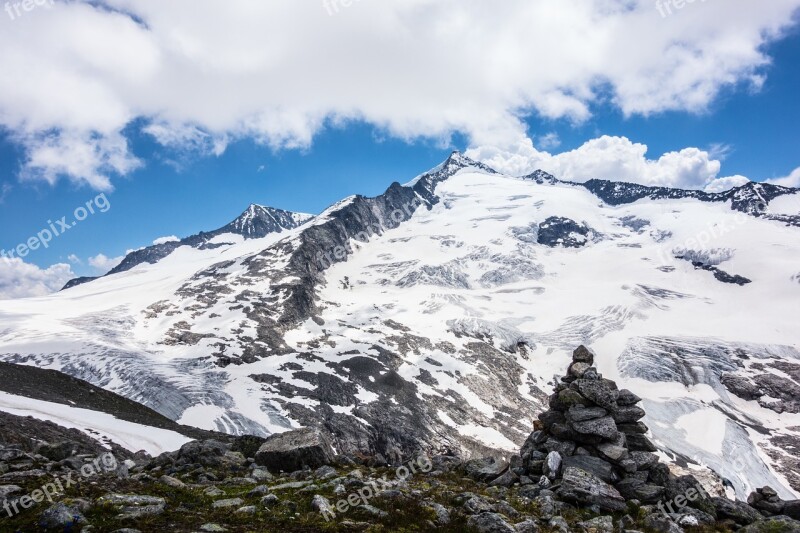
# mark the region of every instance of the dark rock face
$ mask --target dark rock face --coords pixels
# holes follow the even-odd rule
[[[272,436],[262,445],[255,456],[255,460],[258,465],[264,466],[273,471],[280,471],[291,472],[308,468],[315,469],[332,463],[335,457],[333,449],[327,436],[317,429],[301,429]]]
[[[538,233],[537,242],[540,244],[551,247],[558,247],[579,248],[585,246],[590,241],[593,236],[593,232],[586,226],[578,223],[570,219],[561,217],[550,217],[540,224]]]
[[[696,190],[686,190],[663,187],[653,187],[636,184],[603,180],[589,180],[581,185],[610,205],[623,205],[647,198],[654,200],[667,199],[693,198],[706,202],[731,202],[731,209],[753,216],[764,217],[781,221],[791,225],[797,225],[799,221],[794,217],[780,217],[767,214],[769,202],[775,198],[789,194],[797,194],[797,189],[790,188],[763,183],[756,183],[752,182],[721,193],[708,193]]]

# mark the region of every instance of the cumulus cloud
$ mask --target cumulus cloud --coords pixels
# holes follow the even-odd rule
[[[120,256],[115,258],[110,258],[102,253],[88,259],[88,264],[101,273],[105,273],[119,265],[124,258],[124,256]]]
[[[175,242],[180,240],[177,236],[171,235],[173,236],[167,236],[158,238],[153,241],[153,245],[165,244],[166,243],[171,242]]]
[[[529,138],[522,138],[511,148],[504,149],[493,146],[482,146],[468,150],[467,155],[488,164],[499,171],[511,175],[522,176],[541,168],[562,180],[584,182],[593,179],[604,179],[637,183],[646,185],[721,191],[748,182],[741,176],[718,178],[721,167],[720,161],[712,159],[709,152],[696,148],[689,148],[664,154],[657,159],[647,158],[648,147],[644,144],[635,143],[625,137],[602,136],[591,140],[576,149],[556,154],[538,150]]]
[[[18,258],[9,259],[3,258],[0,261],[0,299],[10,299],[41,296],[60,290],[69,280],[75,277],[68,264],[56,264],[44,270],[35,265],[27,263]]]
[[[789,175],[785,177],[767,180],[766,181],[773,184],[787,187],[800,188],[800,166]]]
[[[594,104],[609,103],[628,115],[705,110],[722,89],[743,86],[756,89],[764,82],[765,45],[779,38],[789,25],[800,0],[731,0],[693,4],[672,17],[662,18],[651,0],[588,0],[581,2],[556,2],[541,0],[386,0],[358,3],[330,14],[321,2],[273,2],[194,0],[78,0],[27,13],[24,21],[5,21],[0,36],[0,124],[25,148],[23,178],[52,182],[63,176],[99,189],[110,189],[112,177],[129,173],[141,164],[128,145],[128,128],[138,127],[165,146],[207,154],[220,153],[230,141],[246,138],[277,148],[306,148],[324,125],[358,119],[377,126],[389,135],[405,139],[423,137],[447,140],[455,131],[466,135],[471,146],[512,147],[526,130],[522,118],[531,115],[580,121],[589,117]],[[679,162],[703,165],[699,154],[678,154]]]

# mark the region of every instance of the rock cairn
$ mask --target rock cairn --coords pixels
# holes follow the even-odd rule
[[[532,433],[521,450],[524,470],[528,476],[539,480],[539,485],[556,493],[562,500],[610,511],[625,511],[629,499],[644,504],[654,504],[699,483],[691,476],[676,478],[654,453],[657,449],[647,436],[648,428],[641,420],[647,413],[638,405],[642,399],[629,390],[619,389],[614,381],[602,377],[594,366],[594,355],[582,345],[573,353],[573,361],[549,398],[550,409],[540,414],[537,430]],[[714,509],[706,496],[703,508]]]

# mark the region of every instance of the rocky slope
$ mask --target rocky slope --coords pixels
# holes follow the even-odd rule
[[[550,398],[551,409],[538,414],[538,428],[508,461],[491,456],[468,460],[456,454],[419,449],[388,466],[376,457],[337,454],[331,445],[331,435],[309,428],[263,439],[206,440],[189,442],[176,451],[154,457],[95,449],[65,433],[34,434],[23,424],[0,437],[0,505],[9,510],[0,520],[3,531],[149,532],[342,531],[447,531],[471,533],[524,533],[581,531],[586,533],[693,532],[790,533],[800,531],[800,500],[784,501],[770,486],[757,489],[744,502],[719,496],[714,485],[662,463],[640,419],[646,416],[636,395],[601,376],[593,365],[594,355],[582,346],[576,350],[566,376],[558,381]],[[51,501],[29,502],[41,484],[54,479],[73,479],[65,491],[50,491]],[[41,442],[44,435],[55,442]]]
[[[446,162],[406,185],[393,184],[378,198],[348,197],[297,228],[252,234],[236,224],[197,245],[178,245],[167,255],[46,298],[0,303],[0,359],[9,362],[58,370],[138,402],[179,423],[232,434],[268,435],[302,427],[326,429],[338,451],[396,460],[421,447],[456,451],[463,456],[511,453],[522,445],[547,402],[551,377],[569,361],[573,347],[584,342],[604,354],[596,363],[600,371],[642,398],[653,443],[671,464],[704,466],[724,477],[728,488],[744,499],[755,487],[771,485],[787,500],[800,490],[795,452],[800,431],[800,414],[794,412],[795,367],[800,363],[797,328],[800,232],[786,222],[800,212],[798,191],[753,183],[720,195],[670,190],[653,190],[630,184],[570,184],[540,172],[524,178],[505,176],[455,153]],[[742,469],[730,471],[734,457],[747,457]]]

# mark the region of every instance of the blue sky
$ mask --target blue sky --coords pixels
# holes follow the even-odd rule
[[[89,259],[101,254],[109,260],[166,235],[184,236],[225,225],[252,202],[312,214],[350,194],[377,195],[393,181],[404,182],[442,161],[452,149],[464,150],[512,174],[540,167],[578,181],[592,177],[701,188],[733,175],[728,184],[786,178],[800,166],[800,70],[800,33],[796,28],[798,1],[776,0],[773,13],[735,0],[740,12],[703,3],[662,21],[647,2],[638,2],[638,12],[622,9],[609,15],[609,25],[626,19],[634,39],[639,26],[651,37],[651,58],[612,56],[632,48],[624,42],[608,45],[609,58],[591,58],[593,36],[581,28],[581,19],[602,26],[597,13],[571,12],[576,38],[569,43],[571,27],[559,29],[564,41],[544,60],[516,52],[539,44],[525,42],[529,30],[508,28],[509,41],[500,43],[484,27],[469,30],[479,42],[484,29],[494,49],[481,58],[482,49],[442,52],[431,65],[453,65],[455,55],[473,54],[441,80],[430,78],[432,71],[402,60],[384,73],[384,58],[396,52],[369,28],[379,7],[364,3],[332,16],[318,10],[303,17],[339,39],[313,43],[282,73],[270,71],[246,54],[228,53],[224,46],[195,53],[198,67],[170,80],[166,73],[148,83],[138,81],[165,67],[167,52],[148,40],[163,27],[202,35],[202,16],[214,14],[213,4],[198,3],[196,27],[180,11],[131,0],[132,18],[79,2],[30,13],[15,21],[2,20],[14,41],[1,42],[30,60],[8,65],[12,81],[0,88],[0,248],[9,250],[99,194],[106,194],[112,209],[90,216],[48,245],[25,256],[25,263],[43,269],[60,262],[70,265],[70,274],[96,275],[111,263]],[[289,86],[287,92],[261,96],[239,80],[204,91],[195,78],[211,68],[238,75],[239,61],[255,87]],[[462,16],[513,18],[513,10],[551,27],[538,10],[544,3],[513,2],[488,14],[471,1]],[[63,32],[65,55],[54,58],[32,41],[21,48],[39,23],[42,31]],[[113,52],[95,57],[69,39],[82,31]],[[711,36],[722,31],[715,17],[729,18],[730,34],[692,40],[700,22]],[[218,24],[247,25],[252,14],[233,10]],[[50,68],[70,82],[43,87],[41,75]],[[317,57],[323,44],[331,48],[329,60],[341,71],[325,74],[326,59]],[[443,47],[460,43],[457,30],[451,40],[432,42],[432,57]],[[551,59],[566,67],[549,81],[547,63]],[[439,7],[434,7],[412,30],[423,32]],[[114,70],[117,55],[126,63],[129,80]],[[368,32],[355,44],[343,40],[354,31]],[[733,36],[743,39],[739,46],[719,47]],[[238,98],[259,111],[240,112]],[[407,17],[393,2],[382,9]],[[286,38],[286,51],[295,37],[287,33],[272,39]],[[291,97],[318,83],[319,91]],[[76,28],[61,28],[68,15]],[[643,158],[634,142],[648,146]],[[618,159],[609,163],[604,154],[613,152]],[[436,94],[453,77],[459,81]],[[534,71],[520,78],[520,68]],[[364,38],[382,52],[371,51]],[[674,151],[675,158],[658,159]]]

